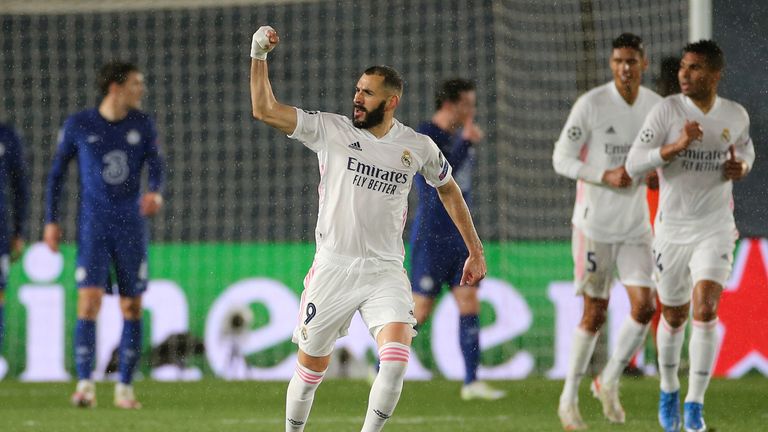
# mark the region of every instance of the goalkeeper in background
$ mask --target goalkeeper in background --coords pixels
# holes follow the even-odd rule
[[[566,378],[559,402],[558,412],[563,428],[567,430],[587,429],[578,406],[578,387],[593,354],[599,331],[605,322],[615,270],[627,291],[632,310],[621,327],[616,346],[603,372],[592,381],[591,390],[601,401],[604,415],[612,423],[625,423],[625,413],[619,401],[618,386],[623,369],[644,341],[655,308],[651,244],[652,240],[645,186],[639,181],[632,181],[624,166],[631,144],[647,114],[662,97],[640,85],[648,64],[641,38],[626,32],[614,40],[609,61],[613,80],[582,95],[574,105],[554,150],[553,165],[558,174],[577,180],[576,202],[572,219],[573,226],[572,245],[576,291],[583,297],[583,316],[574,333]]]
[[[26,227],[28,192],[28,180],[26,172],[26,163],[24,159],[22,141],[13,129],[0,123],[0,188],[4,188],[0,193],[0,379],[4,376],[7,369],[7,365],[2,355],[4,331],[4,305],[5,291],[10,271],[10,263],[20,257],[23,250]],[[10,198],[13,218],[12,225],[8,223],[9,210],[6,201],[6,196]]]
[[[458,336],[465,367],[465,378],[460,397],[465,400],[478,399],[495,400],[505,396],[504,392],[490,387],[487,383],[477,380],[477,371],[480,361],[479,335],[480,331],[478,316],[480,309],[476,286],[460,285],[463,268],[468,252],[461,235],[443,206],[436,190],[430,186],[422,175],[417,174],[414,181],[419,199],[410,238],[411,254],[411,281],[415,304],[414,316],[419,324],[423,324],[432,312],[435,299],[440,293],[444,285],[449,286],[456,300],[460,315],[459,320]],[[474,123],[476,108],[476,86],[470,81],[458,78],[444,81],[436,92],[435,99],[436,111],[430,121],[420,124],[416,131],[428,136],[434,141],[453,169],[452,175],[460,188],[466,202],[470,203],[475,148],[483,138],[483,133]]]
[[[62,188],[68,164],[73,159],[77,159],[79,174],[79,198],[77,266],[75,276],[78,288],[77,313],[74,342],[75,363],[79,382],[71,400],[76,407],[93,407],[96,403],[95,386],[91,378],[95,359],[96,337],[96,321],[105,289],[111,294],[113,269],[120,297],[120,306],[124,320],[119,350],[119,381],[115,387],[114,404],[122,409],[137,409],[142,406],[135,398],[132,383],[133,373],[141,354],[142,330],[142,294],[146,290],[148,277],[147,257],[148,237],[146,217],[155,215],[162,205],[161,190],[164,176],[154,123],[147,114],[139,111],[145,90],[143,74],[132,64],[114,61],[106,64],[100,69],[98,85],[103,97],[98,107],[80,112],[69,117],[62,128],[47,185],[45,242],[53,251],[58,250],[61,234],[59,225]],[[148,191],[140,195],[142,169],[148,167]]]
[[[362,432],[378,432],[393,414],[401,392],[414,332],[413,301],[409,281],[403,267],[404,255],[402,233],[407,215],[408,194],[418,171],[437,189],[441,200],[461,233],[469,252],[460,283],[474,286],[487,274],[483,248],[460,190],[451,174],[451,166],[431,139],[414,131],[393,118],[402,94],[403,82],[398,72],[387,65],[367,68],[356,84],[352,105],[352,119],[340,115],[299,109],[278,103],[269,82],[266,55],[280,42],[277,33],[265,25],[253,35],[250,85],[253,117],[289,135],[317,154],[320,174],[318,219],[316,229],[316,251],[313,264],[305,279],[298,321],[292,339],[299,345],[298,364],[288,386],[286,400],[286,431],[303,431],[307,421],[315,393],[327,369],[336,340],[346,334],[354,313],[359,312],[379,348],[380,370],[372,385]]]

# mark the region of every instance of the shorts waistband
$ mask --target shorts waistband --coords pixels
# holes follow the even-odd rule
[[[374,273],[379,272],[387,268],[402,268],[402,264],[396,261],[388,260],[372,257],[367,258],[346,256],[337,254],[326,249],[320,248],[315,255],[315,260],[319,263],[331,265],[345,269],[348,271],[355,271],[361,273]]]

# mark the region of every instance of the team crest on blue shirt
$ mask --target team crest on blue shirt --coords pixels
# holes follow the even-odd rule
[[[725,143],[729,143],[730,141],[730,132],[728,128],[724,128],[721,135],[721,138]]]
[[[141,135],[136,129],[132,129],[127,133],[126,137],[126,141],[131,145],[138,145],[141,140]]]
[[[412,162],[412,158],[411,154],[408,150],[404,150],[401,159],[402,164],[406,167],[411,167]]]

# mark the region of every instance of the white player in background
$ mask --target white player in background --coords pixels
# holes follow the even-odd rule
[[[280,42],[275,29],[264,26],[253,35],[250,85],[254,117],[300,141],[317,154],[320,172],[318,220],[316,230],[316,252],[313,265],[305,279],[299,316],[293,339],[299,346],[297,367],[287,389],[286,431],[300,431],[304,429],[316,390],[327,368],[336,340],[346,333],[354,313],[358,310],[379,347],[380,370],[372,386],[363,431],[380,431],[393,412],[399,398],[410,353],[409,347],[414,334],[413,300],[409,281],[403,267],[404,253],[402,234],[407,214],[408,195],[415,173],[420,173],[437,189],[441,200],[460,232],[469,250],[461,283],[474,286],[486,275],[486,266],[483,248],[460,190],[451,175],[451,167],[432,140],[397,121],[394,113],[400,101],[403,82],[396,70],[386,66],[375,66],[367,69],[356,84],[352,119],[340,115],[299,109],[276,102],[269,82],[266,55]]]
[[[703,408],[704,394],[709,383],[717,348],[717,311],[721,293],[732,269],[732,254],[738,234],[733,215],[732,181],[741,179],[750,171],[755,157],[753,144],[749,134],[749,118],[744,108],[737,103],[717,96],[717,89],[724,64],[723,53],[714,41],[704,40],[685,46],[678,74],[682,94],[668,97],[650,113],[634,142],[627,161],[627,170],[632,178],[640,177],[650,170],[659,169],[660,191],[659,208],[655,223],[654,256],[659,297],[662,304],[662,321],[657,330],[658,360],[661,379],[659,422],[666,431],[680,430],[679,381],[677,375],[684,336],[685,323],[692,309],[693,325],[689,346],[690,369],[688,390],[684,407],[684,426],[687,431],[704,431]]]
[[[615,271],[626,288],[631,304],[631,312],[622,325],[615,350],[601,375],[592,381],[592,393],[602,401],[604,415],[613,423],[625,423],[625,414],[619,400],[618,387],[622,371],[644,340],[655,309],[652,275],[651,232],[645,187],[641,182],[631,180],[624,167],[629,148],[646,115],[662,97],[641,85],[643,73],[648,65],[641,38],[625,32],[613,41],[610,62],[613,81],[592,89],[577,100],[555,146],[552,163],[558,174],[577,180],[577,194],[572,221],[573,225],[572,248],[577,293],[583,296],[584,304],[582,318],[574,334],[565,383],[559,402],[558,415],[565,430],[587,429],[579,411],[578,398],[579,384],[593,354],[599,331],[606,319],[610,293]]]

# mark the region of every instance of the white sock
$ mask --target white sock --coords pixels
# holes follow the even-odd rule
[[[709,384],[715,359],[717,346],[717,325],[718,321],[716,317],[714,320],[706,322],[697,321],[693,321],[692,331],[689,346],[690,367],[688,392],[684,402],[697,402],[703,404],[705,392]]]
[[[617,344],[611,357],[601,375],[600,380],[601,383],[609,386],[614,386],[618,381],[624,369],[634,355],[643,344],[645,340],[649,326],[641,324],[636,321],[629,315],[624,321],[618,335]]]
[[[286,395],[286,432],[298,432],[303,431],[313,402],[315,392],[322,380],[325,372],[315,372],[297,363],[293,376],[289,383]]]
[[[361,432],[377,432],[381,430],[387,420],[393,413],[399,399],[410,354],[409,346],[399,343],[391,342],[382,345],[379,351],[380,369],[370,391],[369,402],[364,424]]]
[[[681,352],[685,336],[685,325],[675,328],[671,327],[662,314],[657,332],[658,363],[661,381],[660,385],[661,390],[668,393],[679,390],[680,384],[678,374]]]
[[[569,360],[569,365],[563,390],[560,397],[560,406],[578,402],[578,390],[581,379],[586,371],[588,365],[593,353],[597,339],[597,333],[591,333],[577,326],[574,335]]]

